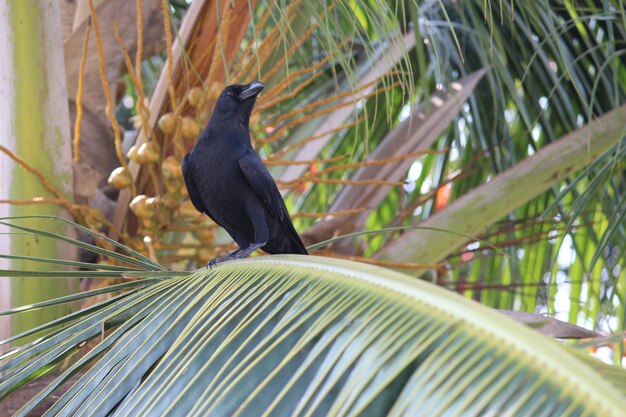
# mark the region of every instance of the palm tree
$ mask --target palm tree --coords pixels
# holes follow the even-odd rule
[[[0,129],[0,217],[5,218],[15,216],[50,214],[67,217],[74,185],[71,161],[71,142],[69,134],[69,116],[65,104],[67,100],[65,85],[56,81],[64,78],[63,57],[50,52],[60,47],[62,41],[58,23],[60,7],[53,1],[23,2],[14,6],[0,5],[2,23],[0,29],[1,49],[3,65],[0,74],[0,90],[3,96]],[[0,258],[0,269],[48,271],[52,268],[63,270],[63,266],[44,265],[32,258],[55,258],[66,257],[73,261],[75,254],[74,248],[59,241],[51,241],[20,233],[9,233],[3,228],[0,240],[0,253],[11,255]],[[75,292],[79,288],[70,280],[61,279],[56,282],[35,278],[25,281],[0,277],[0,308],[7,309],[14,305],[23,305]],[[68,313],[70,309],[62,307],[43,312],[34,311],[18,317],[4,318],[0,322],[0,339],[27,330],[34,323],[42,323]],[[73,230],[57,223],[50,232],[72,235]],[[45,197],[38,200],[39,204],[29,204],[33,195]],[[30,168],[29,172],[21,168],[27,164]],[[38,61],[45,70],[33,64]]]
[[[163,272],[159,262],[183,268],[228,248],[228,243],[213,225],[189,211],[176,164],[207,118],[216,93],[226,83],[261,77],[270,87],[253,119],[255,144],[284,188],[288,204],[296,213],[296,224],[310,243],[325,241],[325,255],[375,262],[421,275],[430,269],[433,281],[493,307],[558,314],[559,318],[607,332],[623,332],[623,170],[623,60],[619,49],[624,40],[623,11],[617,1],[605,1],[579,8],[557,2],[394,2],[372,1],[322,3],[301,1],[270,6],[255,1],[228,3],[194,0],[189,8],[178,1],[163,9],[169,34],[169,14],[183,22],[165,45],[166,63],[160,55],[143,62],[139,40],[130,48],[126,31],[118,37],[123,51],[137,52],[138,60],[122,52],[128,74],[127,86],[140,132],[128,163],[121,150],[121,130],[112,129],[120,167],[114,180],[123,186],[112,221],[93,215],[78,218],[89,227],[107,223],[112,237],[125,241],[138,261],[116,257],[104,272],[82,273],[87,276],[132,274],[146,279],[88,291],[74,299],[147,285],[145,289],[126,293],[80,313],[85,320],[54,335],[69,338],[61,344],[52,336],[31,345],[3,368],[15,372],[5,382],[8,393],[32,377],[38,366],[50,366],[54,352],[67,354],[97,334],[95,323],[117,310],[121,318],[110,323],[118,329],[50,386],[54,388],[121,338],[57,406],[80,407],[121,402],[120,414],[138,410],[147,394],[154,397],[146,407],[159,407],[159,388],[151,376],[177,369],[177,348],[189,353],[189,363],[213,363],[197,349],[205,344],[230,350],[219,338],[193,339],[196,330],[223,302],[206,273],[178,278]],[[424,410],[461,410],[477,414],[508,408],[532,415],[536,397],[571,391],[534,385],[526,396],[513,389],[513,381],[549,381],[556,370],[530,380],[514,372],[533,373],[521,364],[503,380],[499,375],[513,363],[549,363],[562,352],[542,359],[525,350],[489,367],[484,358],[492,345],[483,340],[468,365],[482,381],[466,380],[483,388],[500,379],[485,398],[478,391],[444,388]],[[404,388],[425,402],[436,388],[410,382],[430,373],[415,365],[409,353],[377,388],[360,385],[348,376],[332,394],[363,392],[332,412],[361,413],[370,406],[401,404]],[[295,378],[315,363],[311,362],[273,363],[277,374],[256,372],[251,361],[243,379],[236,376],[236,368],[225,368],[214,382],[234,408],[262,404],[237,398],[246,383],[269,388],[283,369]],[[247,279],[273,275],[272,261],[254,260],[216,271],[236,296],[229,307],[235,313],[263,295]],[[215,309],[186,309],[186,319],[167,322],[172,332],[149,349],[127,356],[136,346],[130,340],[152,340],[161,309],[195,297],[188,284]],[[620,395],[579,406],[558,394],[545,410],[554,414],[604,413],[601,406],[620,405]],[[294,303],[302,306],[324,294],[342,295],[297,260],[284,261],[294,272],[293,278],[321,288]],[[319,405],[344,397],[297,396],[321,388],[322,378],[301,384],[294,379],[263,411],[294,398],[310,398]],[[463,351],[455,329],[443,326],[423,349]],[[333,327],[341,317],[319,312],[325,326],[318,339],[349,340],[351,333]],[[303,344],[289,350],[267,350],[280,358],[296,358],[313,333],[285,332]],[[272,342],[255,339],[253,330],[232,333],[252,343],[241,348],[246,355]],[[239,315],[231,325],[245,330],[252,317],[264,317],[263,309],[254,306],[252,316]],[[102,244],[91,248],[101,255],[115,256],[108,248],[115,243],[81,229]],[[618,371],[593,364],[604,384],[612,384]],[[105,25],[112,25],[94,15],[93,34],[107,40]],[[287,297],[290,273],[283,270],[277,297]],[[174,392],[183,392],[209,380],[182,380]],[[118,392],[104,375],[128,375]],[[437,364],[463,357],[443,353],[426,362]],[[358,345],[385,357],[373,338]],[[148,104],[144,102],[156,69],[162,68]],[[362,329],[373,325],[373,310],[364,311]],[[210,395],[196,407],[219,407]],[[348,265],[336,264],[346,274],[363,278]],[[622,361],[620,342],[613,351],[616,362]],[[464,304],[455,297],[446,314]],[[440,378],[454,381],[452,368]],[[138,367],[139,354],[152,358]],[[349,310],[358,327],[361,315]],[[31,368],[17,364],[38,360]],[[251,398],[266,398],[258,389]],[[477,322],[490,320],[475,312]],[[379,285],[376,297],[387,296]],[[46,390],[31,406],[51,392]]]
[[[443,415],[621,415],[624,405],[624,371],[603,363],[574,348],[563,346],[477,303],[432,285],[389,270],[346,261],[294,254],[237,261],[190,274],[170,272],[140,254],[127,248],[126,261],[143,270],[129,268],[108,273],[140,278],[102,290],[94,290],[28,307],[42,308],[108,292],[117,295],[60,320],[10,338],[7,343],[56,327],[55,331],[6,354],[0,366],[2,399],[47,369],[59,366],[67,357],[78,356],[76,360],[13,414],[23,417],[44,403],[47,415]],[[60,393],[53,405],[48,401],[54,393]],[[87,344],[96,343],[93,348],[81,353]]]

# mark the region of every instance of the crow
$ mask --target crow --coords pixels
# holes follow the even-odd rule
[[[240,248],[224,257],[214,258],[207,263],[207,269],[220,262],[247,257],[258,248],[270,254],[308,254],[298,234],[294,228],[284,202],[272,177],[251,145],[249,133],[249,119],[257,96],[265,86],[260,82],[256,81],[246,85],[230,85],[223,90],[217,100],[212,116],[191,152],[186,155],[182,162],[183,175],[190,199],[197,210],[207,215],[216,223],[225,229]]]

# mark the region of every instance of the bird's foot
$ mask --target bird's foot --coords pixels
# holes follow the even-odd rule
[[[230,254],[223,257],[217,257],[212,259],[206,264],[206,268],[209,270],[218,263],[219,263],[231,260],[236,258],[232,258]]]
[[[214,258],[209,261],[206,266],[207,269],[211,270],[213,266],[219,263],[227,261],[246,258],[253,252],[266,244],[266,242],[262,242],[256,243],[251,244],[248,248],[244,249],[239,249],[225,256],[221,257]]]

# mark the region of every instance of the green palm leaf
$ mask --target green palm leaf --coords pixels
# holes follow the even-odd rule
[[[16,414],[24,415],[78,371],[84,372],[76,384],[66,391],[46,415],[135,416],[264,415],[341,416],[404,415],[587,415],[620,416],[626,407],[623,384],[610,385],[622,371],[615,369],[613,378],[605,379],[606,367],[572,352],[557,343],[474,302],[434,286],[388,270],[345,261],[303,256],[273,256],[227,263],[211,271],[203,270],[181,277],[173,276],[129,293],[61,330],[63,337],[50,336],[3,359],[5,375],[0,380],[0,393],[37,373],[27,361],[36,345],[52,358],[67,356],[77,343],[99,335],[94,326],[106,321],[113,331]],[[42,370],[46,361],[39,360]]]

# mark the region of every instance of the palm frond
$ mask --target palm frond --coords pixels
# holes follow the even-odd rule
[[[84,342],[100,335],[103,320],[107,328],[100,342],[19,411],[21,417],[65,383],[73,374],[82,373],[76,384],[65,391],[45,415],[327,415],[437,415],[443,413],[470,415],[532,415],[543,414],[620,416],[626,404],[623,384],[614,386],[601,377],[606,371],[524,326],[460,296],[389,270],[325,258],[294,256],[272,256],[232,262],[181,277],[170,277],[125,294],[41,341],[26,346],[2,359],[4,375],[0,381],[1,392],[7,394],[63,357],[77,353]]]

